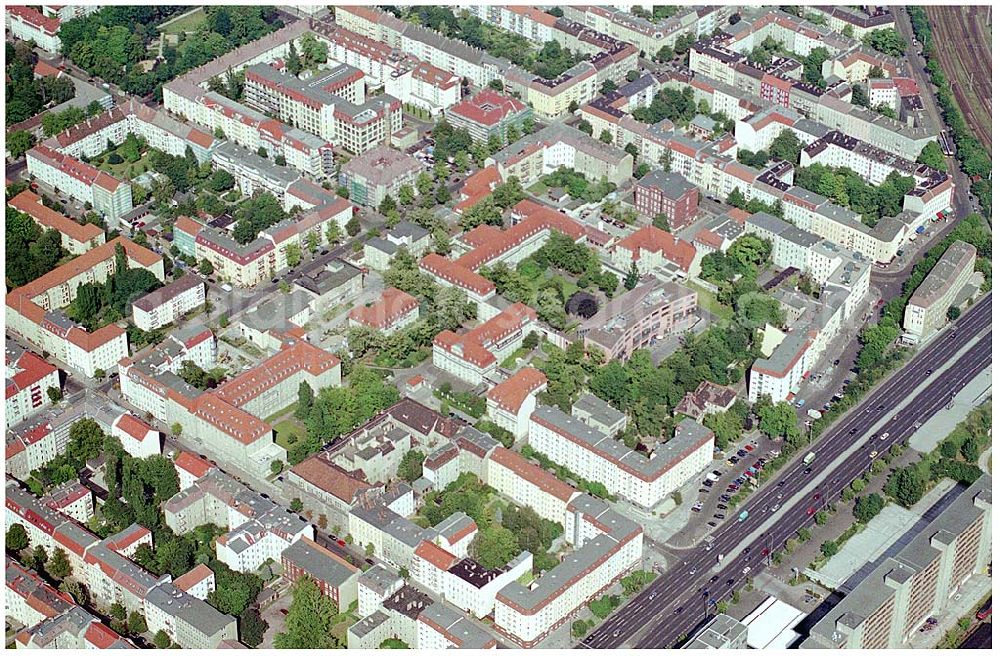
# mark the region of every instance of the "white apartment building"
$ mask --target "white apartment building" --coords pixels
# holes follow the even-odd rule
[[[535,327],[537,316],[532,308],[519,303],[514,304],[464,335],[460,336],[452,331],[443,331],[434,338],[433,351],[433,362],[434,366],[467,382],[477,384],[494,371],[500,363],[519,348],[524,339]]]
[[[519,370],[511,377],[493,387],[487,394],[487,416],[499,426],[511,432],[518,438],[527,436],[529,417],[535,408],[537,394],[544,391],[547,385],[547,379],[542,372],[532,367],[526,367]]]
[[[136,458],[145,458],[149,456],[161,454],[161,438],[160,433],[138,418],[128,413],[122,413],[113,423],[111,429],[111,435],[119,440],[126,452]]]
[[[23,41],[33,41],[43,50],[51,54],[61,54],[62,45],[59,37],[60,19],[46,16],[34,8],[26,6],[9,6],[5,9],[6,27],[14,37]]]
[[[610,492],[645,508],[651,508],[676,490],[711,463],[714,444],[714,433],[688,418],[680,422],[672,439],[660,446],[648,457],[628,448],[612,436],[594,428],[554,407],[541,405],[531,416],[528,439],[532,447],[572,471],[589,480],[602,482]]]
[[[136,326],[145,331],[151,331],[172,323],[184,316],[188,312],[205,304],[205,283],[190,273],[161,288],[137,300],[132,304],[133,320]]]
[[[59,372],[57,368],[32,352],[21,348],[15,343],[8,340],[5,349],[5,375],[6,383],[5,416],[8,427],[16,425],[52,403],[47,393],[50,388],[61,391]]]
[[[641,560],[643,532],[641,526],[610,509],[607,504],[587,495],[580,495],[571,501],[563,521],[567,539],[575,548],[571,558],[564,559],[560,565],[533,581],[530,589],[517,582],[511,583],[498,593],[494,616],[495,627],[509,637],[521,648],[532,648],[571,617],[575,612],[614,583]]]
[[[553,522],[561,523],[566,511],[567,505],[579,492],[544,469],[527,460],[517,452],[498,446],[490,454],[486,462],[486,483],[504,496],[523,506],[534,509],[540,516]]]
[[[47,185],[60,190],[81,203],[91,203],[95,210],[114,220],[132,210],[131,186],[90,165],[62,153],[43,143],[37,145],[27,153],[28,173]]]
[[[532,569],[532,554],[524,550],[500,570],[487,570],[470,558],[458,556],[429,540],[422,540],[414,552],[410,568],[411,575],[415,581],[462,610],[482,619],[493,613],[497,592]]]
[[[946,323],[948,310],[964,287],[968,284],[974,271],[977,252],[974,246],[958,239],[952,243],[932,270],[913,294],[905,310],[903,326],[907,339],[917,343],[931,335]]]

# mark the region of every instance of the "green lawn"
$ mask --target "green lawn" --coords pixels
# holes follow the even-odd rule
[[[519,359],[525,356],[530,351],[523,347],[518,349],[504,360],[501,364],[501,367],[508,369],[514,367]]]
[[[266,418],[265,417],[265,421],[272,424],[279,420],[285,416],[290,414],[295,411],[298,405],[298,401],[286,407]]]
[[[280,446],[288,450],[296,443],[306,437],[306,431],[304,425],[296,419],[287,419],[280,422],[274,426],[276,437],[275,442]]]
[[[140,158],[137,162],[132,163],[125,161],[119,164],[111,164],[107,162],[107,158],[112,152],[116,152],[121,155],[119,148],[104,154],[100,163],[94,163],[97,168],[106,172],[120,179],[129,180],[140,175],[146,171],[152,170],[148,160],[149,154],[149,150],[142,154]]]
[[[535,183],[527,188],[529,192],[531,192],[536,195],[545,195],[548,191],[548,186],[540,180]]]
[[[200,8],[190,13],[163,23],[158,29],[165,34],[179,34],[183,32],[194,31],[201,27],[207,17],[203,8]]]
[[[727,320],[731,318],[734,314],[732,309],[718,302],[714,294],[709,290],[690,281],[688,281],[685,285],[696,292],[698,296],[698,304],[713,314],[720,319]]]

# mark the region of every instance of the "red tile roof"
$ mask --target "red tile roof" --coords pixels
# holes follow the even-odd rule
[[[520,370],[507,380],[497,385],[487,393],[487,399],[493,401],[506,411],[513,413],[517,413],[527,397],[547,384],[547,378],[544,373],[532,367],[527,367]]]
[[[537,320],[537,314],[533,309],[520,302],[512,305],[497,315],[462,336],[450,331],[443,331],[435,337],[434,344],[480,368],[485,368],[497,360],[490,350],[504,338],[517,331],[526,323]]]
[[[175,468],[183,470],[191,474],[197,479],[199,479],[207,474],[214,466],[208,461],[188,451],[182,451],[174,461]]]
[[[191,218],[187,216],[179,216],[174,223],[174,231],[178,230],[192,236],[196,236],[205,226]]]
[[[422,258],[419,266],[421,270],[425,271],[454,285],[482,296],[486,295],[495,290],[495,285],[484,277],[435,253],[431,253]]]
[[[6,362],[7,368],[15,370],[15,373],[7,378],[6,393],[6,398],[10,398],[22,390],[27,389],[52,373],[57,371],[56,367],[52,365],[33,352],[24,350],[16,362]]]
[[[388,329],[403,317],[419,307],[419,301],[411,295],[394,287],[390,287],[384,290],[377,301],[368,306],[358,306],[352,309],[349,314],[350,319],[363,325],[382,330]]]
[[[45,16],[40,12],[33,8],[25,6],[8,6],[6,10],[9,14],[19,17],[25,22],[38,28],[50,35],[56,35],[60,28],[60,22],[58,18],[50,18]]]
[[[586,235],[584,228],[578,223],[563,213],[533,201],[525,199],[513,207],[513,214],[523,219],[506,230],[499,230],[492,227],[478,227],[464,239],[478,246],[455,260],[454,263],[474,271],[492,262],[542,231],[559,231],[575,239],[580,239]]]
[[[502,178],[496,165],[492,165],[476,172],[466,180],[459,192],[460,201],[454,207],[455,212],[460,214],[465,210],[477,204],[490,194],[496,186],[502,183]]]
[[[84,635],[87,641],[99,649],[110,649],[117,641],[121,640],[122,637],[108,627],[96,620],[94,620],[87,629]]]
[[[341,362],[336,356],[302,340],[288,340],[277,353],[256,367],[243,373],[215,389],[211,394],[218,398],[236,406],[243,406],[249,401],[266,392],[282,381],[301,371],[317,376],[337,366]]]
[[[503,447],[498,447],[490,454],[490,459],[518,475],[522,479],[535,485],[547,493],[567,503],[578,491],[541,467],[532,463],[516,452]]]
[[[374,488],[364,479],[363,472],[356,475],[348,472],[339,466],[330,462],[321,454],[317,454],[294,466],[291,471],[310,484],[348,504],[353,504],[360,492]]]
[[[457,557],[438,545],[428,540],[422,540],[414,552],[414,555],[427,561],[440,570],[448,570],[458,559]]]
[[[124,413],[115,420],[113,425],[136,440],[142,442],[150,432],[154,431],[150,426],[130,413]]]
[[[690,243],[675,237],[669,233],[653,226],[646,226],[637,230],[627,237],[618,242],[615,248],[622,248],[632,252],[632,260],[638,260],[640,256],[640,251],[657,252],[661,253],[665,259],[669,260],[685,271],[689,269],[695,257],[695,247]]]
[[[451,107],[449,111],[477,124],[488,127],[497,126],[503,119],[512,114],[516,114],[525,110],[526,105],[520,101],[512,97],[504,95],[490,88],[485,88],[477,94]]]
[[[191,570],[174,580],[173,583],[176,587],[184,591],[187,591],[199,583],[207,579],[214,578],[214,573],[206,564],[198,564]]]
[[[43,205],[39,196],[29,190],[25,190],[10,200],[8,204],[20,211],[29,215],[39,224],[47,229],[54,229],[81,243],[86,243],[103,234],[103,229],[90,223],[82,225],[55,211]]]
[[[53,76],[58,77],[64,74],[58,68],[54,67],[43,60],[39,59],[34,68],[34,74],[40,77]]]

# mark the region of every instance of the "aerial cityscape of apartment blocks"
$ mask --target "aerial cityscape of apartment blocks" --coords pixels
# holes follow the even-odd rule
[[[449,5],[11,5],[6,7],[6,647],[68,649],[669,649],[716,650],[989,648],[992,641],[991,10],[981,6],[491,5],[480,0]]]

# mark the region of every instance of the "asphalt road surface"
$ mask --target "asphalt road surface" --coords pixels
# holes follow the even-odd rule
[[[651,624],[653,629],[632,644],[638,648],[670,648],[681,635],[688,635],[710,616],[714,602],[723,600],[768,565],[769,554],[800,528],[812,524],[812,515],[829,501],[837,500],[846,484],[869,468],[874,450],[881,457],[893,444],[904,443],[920,424],[947,405],[955,394],[992,362],[991,330],[979,337],[991,324],[991,294],[987,295],[956,322],[954,329],[947,329],[936,339],[810,446],[817,455],[809,468],[793,461],[780,476],[775,477],[739,510],[748,512],[747,521],[729,520],[716,531],[710,549],[705,543],[680,554],[681,561],[580,643],[581,648],[618,648]],[[885,416],[928,379],[933,382],[890,419]],[[971,341],[975,343],[969,352],[943,372],[940,368]],[[851,454],[834,472],[821,479],[824,470],[845,452]],[[884,420],[889,421],[877,431],[891,434],[885,441],[873,436],[873,428]],[[757,527],[777,515],[780,519],[763,534]],[[734,560],[731,553],[749,538],[751,542]],[[812,492],[796,503],[787,502],[801,491]],[[728,563],[719,570],[718,554],[724,554]],[[781,505],[777,511],[771,510],[776,503]]]

